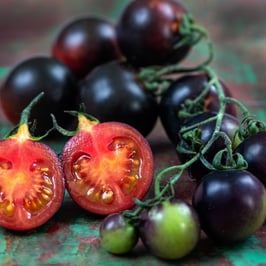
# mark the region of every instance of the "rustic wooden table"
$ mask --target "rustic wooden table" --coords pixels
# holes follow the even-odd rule
[[[194,252],[187,257],[177,262],[168,262],[157,259],[145,251],[141,244],[128,256],[118,257],[109,254],[100,247],[98,236],[98,228],[101,217],[87,213],[75,205],[67,196],[61,209],[47,224],[33,231],[25,233],[17,233],[0,229],[0,264],[8,266],[17,265],[107,265],[199,265],[229,265],[244,266],[266,265],[266,226],[244,242],[232,247],[225,247],[214,245],[208,238],[203,238]],[[212,66],[232,91],[234,97],[243,102],[262,120],[266,120],[266,74],[266,36],[265,19],[266,2],[262,0],[205,0],[199,1],[185,0],[181,1],[193,15],[197,22],[208,30],[214,44],[215,56]],[[22,60],[37,54],[49,54],[51,42],[60,26],[67,20],[80,15],[89,14],[105,16],[115,21],[118,15],[126,4],[128,0],[57,0],[49,1],[13,0],[0,0],[0,81],[8,72],[10,68]],[[156,172],[165,167],[178,163],[174,148],[170,143],[158,121],[157,126],[148,138],[155,156]],[[177,195],[182,198],[190,199],[193,185],[190,181],[185,178],[178,184]],[[1,113],[1,125],[0,133],[4,133],[8,125]],[[198,59],[203,48],[199,48],[199,52],[190,56],[188,60]],[[51,142],[55,149],[60,150],[60,143]]]

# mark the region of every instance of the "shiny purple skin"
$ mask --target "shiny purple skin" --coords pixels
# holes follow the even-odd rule
[[[179,48],[174,48],[174,45],[178,43],[181,39],[180,28],[182,18],[187,12],[183,6],[177,2],[172,0],[136,0],[129,3],[122,12],[117,24],[117,36],[120,49],[126,58],[132,65],[137,66],[160,65],[170,63],[176,63],[184,59],[190,50],[190,46],[186,45]]]
[[[85,104],[86,112],[94,116],[102,122],[109,121],[116,121],[126,123],[137,129],[143,136],[147,136],[151,132],[155,125],[158,117],[158,104],[156,98],[146,90],[144,85],[138,77],[135,71],[131,68],[117,61],[114,61],[100,66],[93,70],[80,85],[79,92],[79,102]]]
[[[239,120],[235,117],[228,114],[224,114],[220,131],[226,133],[229,138],[233,140],[235,133],[238,128],[240,124]],[[199,160],[198,160],[188,168],[189,175],[194,179],[198,181],[205,175],[209,173],[211,170],[204,166],[204,164]],[[205,158],[211,163],[216,153],[226,147],[224,140],[222,137],[217,138],[205,154]],[[216,121],[213,121],[198,127],[201,131],[201,141],[204,146],[210,139],[215,129]],[[203,113],[189,120],[184,126],[190,126],[194,124],[205,120],[215,115],[215,113],[207,112],[208,113]],[[191,159],[192,155],[182,154],[184,153],[178,153],[179,158],[183,163]],[[182,147],[188,148],[191,146],[185,141],[179,143]]]
[[[192,203],[199,216],[201,227],[206,234],[215,241],[225,243],[232,243],[238,241],[244,240],[253,234],[262,226],[265,221],[266,213],[266,192],[263,185],[254,175],[247,171],[242,170],[231,170],[229,171],[214,171],[205,176],[195,189],[193,196]]]
[[[196,74],[190,74],[182,76],[174,81],[163,95],[160,102],[160,109],[159,113],[162,124],[171,142],[175,145],[178,143],[178,133],[183,124],[185,119],[180,117],[178,114],[186,100],[192,100],[199,96],[200,94],[207,85],[209,80],[207,75],[202,73]],[[219,109],[219,101],[216,88],[213,86],[211,86],[209,92],[204,99],[202,106],[200,106],[198,111],[205,112],[217,112]],[[226,113],[236,116],[237,113],[235,105],[228,103],[226,107]],[[221,82],[222,87],[226,96],[231,97],[231,93],[228,87],[226,87],[224,83]]]
[[[0,89],[0,99],[3,111],[6,117],[11,123],[16,124],[19,122],[22,110],[30,103],[32,99],[42,92],[44,92],[44,95],[38,103],[33,108],[31,112],[30,119],[32,123],[35,119],[36,125],[34,132],[34,136],[42,135],[54,126],[53,125],[50,113],[55,115],[59,124],[65,127],[71,124],[73,120],[69,115],[65,114],[64,110],[74,110],[77,108],[75,100],[74,100],[77,93],[77,79],[69,68],[59,61],[53,58],[46,56],[35,56],[27,59],[17,64],[7,75]]]
[[[200,235],[200,228],[198,216],[192,206],[181,200],[174,200],[170,201],[165,201],[158,205],[154,206],[150,209],[143,212],[140,218],[139,233],[141,239],[143,243],[150,252],[156,256],[165,259],[179,259],[189,254],[194,249],[198,242]]]
[[[266,187],[266,132],[264,131],[263,131],[249,137],[239,144],[235,151],[243,155],[244,159],[246,160],[248,164],[248,168],[247,170],[254,174]]]
[[[57,35],[52,46],[52,56],[64,63],[75,73],[78,78],[83,78],[94,68],[99,65],[116,59],[122,58],[118,46],[115,25],[106,19],[94,17],[80,17],[64,25]]]

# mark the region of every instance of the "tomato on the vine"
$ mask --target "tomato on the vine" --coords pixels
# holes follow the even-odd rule
[[[171,202],[165,201],[158,205],[153,206],[150,210],[144,211],[140,218],[139,231],[140,237],[147,248],[156,256],[165,259],[179,259],[190,253],[195,247],[198,242],[200,235],[200,226],[198,216],[193,207],[185,202],[180,200],[172,200]]]
[[[182,110],[188,112],[192,115],[202,112],[216,112],[219,110],[220,106],[217,90],[214,85],[211,85],[208,91],[205,95],[202,95],[202,99],[195,103],[196,98],[200,96],[200,95],[208,85],[209,79],[207,74],[201,73],[195,74],[187,74],[180,77],[173,81],[169,87],[163,95],[160,101],[159,108],[159,113],[160,119],[170,141],[175,145],[178,143],[178,133],[180,129],[184,123],[187,119],[178,113]],[[227,103],[225,112],[234,116],[237,114],[235,105]],[[231,93],[228,87],[222,82],[220,82],[223,89],[226,97],[232,97]]]
[[[242,154],[248,165],[248,166],[247,170],[254,174],[266,187],[266,148],[265,150],[266,144],[266,132],[262,131],[243,140],[235,150],[235,152]]]
[[[68,140],[63,149],[61,154],[65,174],[66,186],[70,195],[75,202],[83,208],[91,212],[104,215],[122,211],[135,206],[134,198],[142,199],[149,189],[153,179],[154,164],[153,159],[153,155],[147,140],[136,130],[127,124],[116,122],[108,122],[98,123],[97,121],[88,119],[84,113],[79,113],[78,117],[79,123],[78,129],[76,133],[72,138]]]
[[[180,31],[180,27],[182,18],[187,12],[183,6],[177,2],[172,0],[136,0],[129,3],[122,12],[117,24],[117,36],[120,49],[130,63],[131,64],[137,66],[159,65],[178,62],[186,56],[190,49],[190,45],[184,45],[177,48],[174,46],[181,41],[182,37]]]
[[[218,113],[210,112],[205,112],[199,115],[198,115],[187,121],[184,125],[185,127],[192,126],[198,123],[202,124],[198,126],[193,130],[186,135],[180,134],[179,146],[183,149],[189,150],[197,154],[208,142],[211,138],[216,126],[216,120],[210,121],[206,123],[203,123],[202,122],[216,116]],[[240,124],[239,120],[235,117],[231,115],[225,113],[223,116],[220,131],[226,134],[230,140],[233,140],[236,132],[238,129]],[[216,153],[220,151],[226,147],[225,140],[222,136],[218,136],[212,144],[204,155],[205,159],[211,164]],[[188,169],[190,176],[194,179],[199,180],[205,175],[211,171],[211,170],[202,163],[201,160],[196,160]],[[195,154],[188,154],[185,152],[179,150],[178,155],[181,161],[185,162],[191,159]]]
[[[61,206],[64,196],[65,185],[64,185],[62,165],[56,153],[48,146],[40,142],[36,142],[29,132],[26,120],[23,119],[16,132],[6,139],[0,141],[0,226],[8,229],[17,230],[30,230],[42,225],[50,219],[57,211]],[[22,113],[22,119],[26,117]]]
[[[241,170],[226,170],[224,171],[214,171],[205,176],[196,188],[192,198],[193,205],[198,214],[202,228],[209,237],[219,242],[224,242],[229,243],[243,240],[250,236],[254,233],[262,226],[265,221],[266,215],[266,191],[263,185],[254,175],[247,171]]]

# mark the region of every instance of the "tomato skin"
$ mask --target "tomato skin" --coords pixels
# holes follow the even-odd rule
[[[142,214],[139,229],[140,238],[141,238],[145,246],[156,256],[165,259],[179,259],[190,253],[194,248],[198,242],[200,235],[200,228],[198,216],[193,207],[185,202],[178,200],[174,200],[170,202],[165,201],[158,205],[154,206],[150,209]]]
[[[66,110],[72,110],[76,105],[75,101],[73,101],[77,92],[77,81],[73,74],[66,66],[55,59],[45,56],[35,56],[27,59],[21,62],[14,67],[7,76],[2,85],[0,91],[0,99],[3,111],[7,119],[14,124],[18,124],[22,110],[28,105],[33,98],[43,91],[45,94],[42,100],[32,109],[30,119],[31,123],[35,118],[37,123],[34,135],[42,135],[53,126],[50,113],[53,113],[61,124],[65,126],[71,124],[71,119],[63,112]]]
[[[133,65],[138,66],[159,65],[169,63],[176,63],[184,58],[190,50],[190,46],[188,45],[175,49],[173,46],[181,40],[180,27],[182,17],[187,12],[183,6],[175,1],[169,0],[136,0],[130,2],[125,8],[118,20],[117,27],[117,36],[120,49],[128,61]]]
[[[195,74],[190,74],[184,75],[174,81],[163,95],[160,102],[159,107],[159,116],[166,133],[170,141],[175,145],[178,143],[178,133],[185,121],[185,119],[180,117],[178,113],[182,108],[186,100],[193,100],[200,95],[200,94],[207,85],[209,81],[208,76],[203,73],[199,73]],[[213,86],[211,86],[208,94],[205,96],[204,101],[197,111],[200,112],[217,112],[219,109],[219,101],[216,88]],[[226,113],[230,114],[234,116],[237,114],[235,105],[229,103],[226,107]],[[230,97],[232,96],[230,91],[228,87],[222,82],[221,83],[226,97]]]
[[[214,171],[205,176],[195,189],[193,196],[192,203],[198,214],[202,228],[208,236],[216,241],[221,242],[229,243],[243,240],[250,236],[254,233],[262,226],[265,221],[266,213],[266,192],[263,185],[254,175],[247,171],[235,170],[231,170],[229,171]]]
[[[84,78],[92,69],[101,64],[121,57],[117,43],[115,26],[109,21],[105,19],[96,17],[80,17],[65,24],[58,33],[54,41],[51,52],[53,57],[63,62],[75,73],[78,78]]]
[[[54,151],[50,149],[47,145],[29,140],[22,142],[16,139],[8,139],[0,141],[0,186],[1,190],[0,207],[0,226],[8,229],[17,230],[30,230],[39,227],[48,221],[58,210],[63,202],[65,186],[63,176],[63,171],[61,163],[58,157]]]
[[[106,122],[93,125],[89,129],[81,130],[66,143],[62,152],[62,158],[66,182],[66,186],[72,199],[79,205],[86,210],[93,213],[105,215],[122,211],[130,208],[134,206],[134,198],[143,198],[149,189],[153,179],[153,156],[149,145],[145,138],[137,131],[129,125],[117,122]],[[81,168],[81,174],[74,170],[75,165]],[[83,157],[84,161],[80,161]]]
[[[263,131],[249,137],[241,142],[237,148],[236,147],[235,152],[242,154],[244,158],[247,162],[248,166],[247,170],[254,174],[266,187],[266,148],[265,150],[266,144],[266,132],[264,131]]]
[[[134,247],[136,245],[139,238],[137,228],[130,224],[124,216],[120,213],[117,213],[106,216],[100,226],[99,233],[100,231],[101,246],[111,253],[116,254],[124,254],[130,252]]]
[[[93,115],[102,122],[110,121],[114,121],[126,123],[132,126],[146,136],[152,131],[156,123],[158,115],[158,104],[155,98],[146,90],[144,85],[138,77],[135,71],[131,68],[117,61],[116,61],[99,66],[93,70],[80,85],[79,90],[79,102],[85,104],[86,109],[86,113]]]
[[[240,124],[239,120],[235,117],[225,113],[223,117],[220,131],[226,133],[229,138],[233,140],[235,134]],[[199,159],[188,168],[189,175],[194,179],[199,180],[205,175],[211,171],[211,170],[204,166],[200,160]],[[200,140],[203,146],[209,141],[215,129],[216,121],[213,121],[202,125],[198,127],[201,132]],[[218,137],[220,138],[216,139],[205,154],[205,158],[211,163],[216,153],[225,148],[226,147],[223,137]],[[206,112],[194,117],[187,122],[184,126],[190,126],[203,121],[216,115],[216,113],[210,112]],[[185,162],[191,159],[192,156],[184,153],[178,153],[179,159],[180,157],[181,162]],[[181,137],[179,144],[185,148],[191,148],[191,145]],[[199,152],[197,149],[195,152]]]

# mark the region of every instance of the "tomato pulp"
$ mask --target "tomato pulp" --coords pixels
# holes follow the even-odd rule
[[[87,119],[83,116],[79,117],[79,129],[76,135],[71,138],[64,146],[62,154],[62,158],[66,181],[66,186],[72,199],[83,208],[94,213],[106,215],[128,209],[134,206],[134,198],[140,199],[144,197],[150,186],[153,178],[153,156],[150,147],[145,139],[140,133],[130,126],[126,124],[118,122],[112,122],[96,123]]]
[[[0,226],[10,229],[17,230],[29,230],[37,227],[43,224],[50,219],[61,206],[64,196],[64,187],[62,166],[55,152],[44,144],[33,141],[26,136],[23,131],[27,131],[25,124],[19,128],[19,133],[8,139],[0,141]]]

